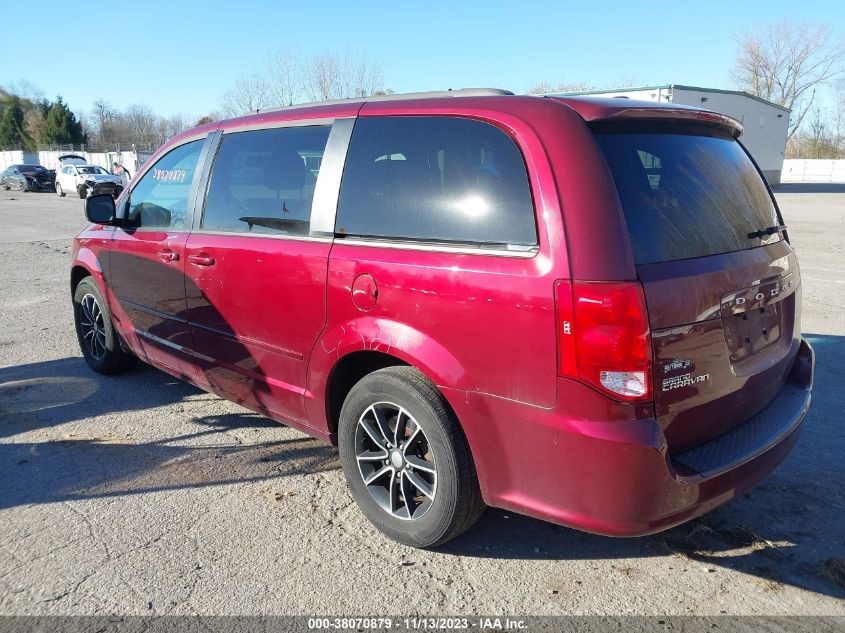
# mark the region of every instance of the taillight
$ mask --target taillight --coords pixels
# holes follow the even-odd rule
[[[582,381],[618,399],[633,401],[643,401],[652,399],[651,379],[652,357],[649,325],[642,285],[637,282],[609,282],[557,281],[556,287],[559,351],[559,374]]]

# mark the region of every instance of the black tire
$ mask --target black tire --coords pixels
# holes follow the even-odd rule
[[[403,544],[420,548],[434,547],[444,543],[470,528],[482,514],[484,507],[469,449],[458,423],[442,395],[432,383],[413,367],[401,366],[378,370],[361,379],[352,389],[346,398],[340,414],[338,439],[341,463],[352,495],[366,517],[382,533]],[[423,511],[419,518],[397,517],[378,503],[365,482],[356,454],[367,449],[360,444],[364,432],[358,423],[374,404],[381,406],[388,403],[401,407],[412,422],[422,430],[422,440],[436,469],[432,499],[415,506]],[[374,469],[391,468],[389,459],[364,466]],[[385,488],[392,489],[393,475],[389,473]],[[405,444],[405,431],[397,445]],[[387,456],[389,448],[380,448]],[[393,507],[393,496],[388,503]]]
[[[55,190],[58,196],[61,197],[65,197],[66,194],[63,189],[60,183],[56,181],[55,186]]]
[[[73,304],[75,323],[79,345],[86,362],[92,370],[102,374],[114,374],[122,372],[132,365],[134,357],[123,350],[113,325],[109,309],[97,285],[89,276],[80,281],[74,293]],[[100,319],[91,319],[91,310],[82,303],[89,304],[92,298],[96,305]],[[98,323],[98,331],[92,334],[87,324],[93,322]],[[96,337],[96,343],[90,344]]]
[[[87,191],[87,187],[83,185],[84,186],[79,186],[77,190],[80,199],[84,199],[87,198],[88,193]]]
[[[20,182],[19,180],[19,191],[21,192],[25,192],[27,191],[27,187],[25,181],[21,180]]]

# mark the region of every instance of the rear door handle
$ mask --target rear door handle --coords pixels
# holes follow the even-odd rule
[[[179,254],[169,249],[164,249],[158,252],[158,257],[162,260],[166,262],[171,262],[179,260]]]
[[[189,255],[188,260],[190,263],[199,266],[211,266],[215,264],[215,260],[205,252],[201,252],[201,253]]]

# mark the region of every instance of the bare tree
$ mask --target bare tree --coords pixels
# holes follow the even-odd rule
[[[185,114],[175,114],[168,117],[163,117],[159,118],[157,127],[159,138],[159,143],[162,143],[192,126],[192,123]]]
[[[584,82],[574,83],[562,83],[540,82],[529,87],[528,94],[545,94],[562,93],[586,91],[595,89],[595,87]]]
[[[307,59],[303,66],[301,75],[302,87],[307,97],[313,101],[361,97],[369,96],[383,89],[383,72],[380,64],[369,60],[364,56],[357,56],[350,49],[340,55],[330,52],[319,53]]]
[[[18,81],[8,84],[7,89],[9,93],[29,101],[34,102],[44,99],[44,92],[28,79],[19,79]]]
[[[288,106],[298,102],[302,94],[302,89],[300,81],[300,75],[299,62],[294,52],[288,49],[282,49],[272,54],[267,58],[266,69],[266,82],[268,97],[275,106]]]
[[[271,100],[266,80],[258,73],[253,74],[243,74],[236,81],[234,86],[223,95],[221,102],[221,109],[225,117],[234,117],[256,112],[271,105]]]
[[[834,136],[833,143],[837,158],[839,158],[845,142],[845,79],[841,79],[835,82],[834,123]]]
[[[149,107],[138,104],[133,104],[128,107],[123,116],[126,123],[133,138],[139,141],[149,141],[154,142],[159,140],[159,118]]]
[[[101,98],[95,101],[92,107],[92,112],[90,116],[91,127],[94,131],[98,139],[101,143],[110,142],[113,132],[114,122],[117,114],[113,107],[106,101]]]
[[[364,56],[357,56],[348,49],[340,59],[340,79],[342,98],[352,97],[361,98],[369,96],[382,89],[383,85],[383,71],[380,63],[370,61]]]
[[[830,28],[825,25],[794,24],[785,20],[744,34],[738,40],[739,48],[730,74],[739,88],[792,110],[788,135],[790,137],[798,130],[813,104],[817,87],[843,72],[843,60],[845,56],[845,46],[831,42]]]
[[[302,86],[308,98],[312,101],[323,101],[338,98],[339,88],[339,73],[337,56],[332,53],[322,53],[311,56],[304,64],[302,74]]]

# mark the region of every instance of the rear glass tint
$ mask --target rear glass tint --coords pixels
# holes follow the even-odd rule
[[[766,185],[744,150],[734,139],[713,132],[685,133],[630,126],[621,128],[595,129],[596,137],[611,170],[622,205],[636,263],[640,264],[700,257],[747,249],[781,239],[779,233],[761,238],[749,234],[778,224],[776,212]]]

